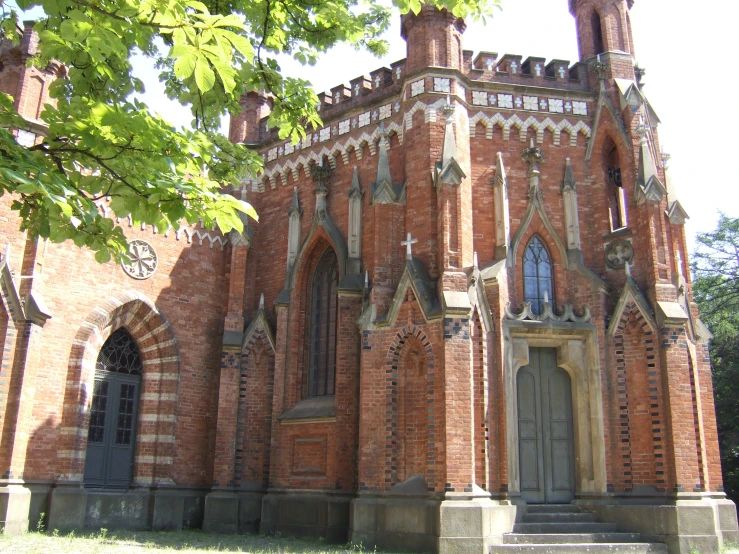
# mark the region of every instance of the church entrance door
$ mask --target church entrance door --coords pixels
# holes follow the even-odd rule
[[[574,450],[571,381],[567,371],[556,366],[556,350],[552,348],[531,348],[529,354],[529,365],[521,368],[517,376],[518,434],[521,495],[529,503],[567,503],[574,499]]]

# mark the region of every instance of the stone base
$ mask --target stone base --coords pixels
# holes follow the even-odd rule
[[[88,492],[85,527],[92,529],[98,529],[103,528],[121,530],[146,530],[150,528],[150,491],[146,489],[136,489],[124,491],[95,490],[91,488]]]
[[[83,529],[85,525],[86,518],[87,498],[87,492],[81,484],[60,484],[52,489],[49,498],[49,508],[47,530],[52,531],[57,530],[61,532]]]
[[[262,499],[262,516],[260,528],[261,533],[280,533],[286,535],[319,538],[323,538],[329,542],[344,543],[348,541],[351,497],[342,495],[314,493],[307,493],[300,491],[271,491]]]
[[[239,500],[234,492],[217,490],[211,492],[206,496],[204,517],[203,524],[203,531],[210,533],[236,533],[238,530]]]
[[[157,531],[161,530],[176,531],[182,530],[184,517],[185,495],[181,492],[174,489],[159,489],[152,492],[151,496],[150,505],[151,520],[150,524],[152,530]]]
[[[618,531],[640,533],[644,542],[661,542],[666,544],[670,554],[689,554],[696,551],[706,554],[718,553],[724,542],[733,542],[739,533],[737,526],[736,511],[733,503],[723,498],[686,494],[679,494],[671,499],[664,497],[615,497],[600,499],[577,500],[577,503],[582,510],[594,512],[600,521],[618,524]]]
[[[238,509],[238,533],[260,533],[262,514],[262,503],[265,493],[260,491],[237,491],[236,494],[239,500]]]
[[[20,484],[9,484],[0,487],[0,530],[8,535],[24,533],[29,530],[29,515],[31,500],[31,491],[26,487]]]
[[[385,495],[362,495],[352,502],[351,542],[370,549],[374,547],[415,552],[466,553],[472,552],[482,554],[489,552],[490,545],[502,542],[502,534],[512,530],[519,508],[507,502],[503,503],[494,501],[484,494],[477,498],[466,495],[455,497],[451,495],[442,499],[429,496],[407,496],[390,493]]]

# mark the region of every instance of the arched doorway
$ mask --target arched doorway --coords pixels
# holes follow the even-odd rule
[[[101,349],[97,359],[88,435],[84,474],[84,486],[95,487],[126,488],[132,482],[136,430],[142,367],[140,352],[133,338],[124,328],[118,328],[106,341]]]
[[[521,496],[529,503],[566,503],[574,500],[575,484],[572,397],[570,376],[564,369],[557,367],[556,348],[531,348],[529,354],[529,364],[520,369],[517,376],[518,434]]]

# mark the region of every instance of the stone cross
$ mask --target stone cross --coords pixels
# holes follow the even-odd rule
[[[400,79],[401,75],[401,67],[397,67],[396,70],[396,78],[399,79]]]
[[[489,57],[486,61],[487,69],[488,71],[492,71],[493,69],[493,60],[490,58]]]
[[[401,245],[406,246],[407,250],[406,251],[406,260],[412,260],[412,245],[418,242],[418,238],[412,238],[411,233],[407,232],[407,241],[401,241]]]
[[[338,91],[335,95],[335,103],[339,103],[340,99],[340,94]]]
[[[380,76],[378,75],[376,75],[375,80],[375,88],[379,88],[380,84]]]
[[[561,79],[563,79],[565,78],[565,74],[566,72],[564,67],[562,66],[560,66],[558,70],[559,75]]]
[[[357,96],[359,95],[359,84],[355,84],[354,87],[354,95]]]
[[[536,64],[535,67],[536,76],[541,76],[541,66],[540,64]]]
[[[517,62],[515,60],[510,63],[511,74],[512,73],[516,73],[518,66]]]

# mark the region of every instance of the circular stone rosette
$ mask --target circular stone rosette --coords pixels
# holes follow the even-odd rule
[[[142,280],[149,278],[156,270],[158,263],[158,258],[155,249],[147,242],[143,240],[133,240],[129,242],[129,253],[130,263],[121,265],[126,274],[135,279]]]
[[[634,256],[634,252],[632,244],[628,240],[622,239],[608,244],[605,251],[606,261],[607,266],[612,269],[623,269],[626,263],[632,263]]]

